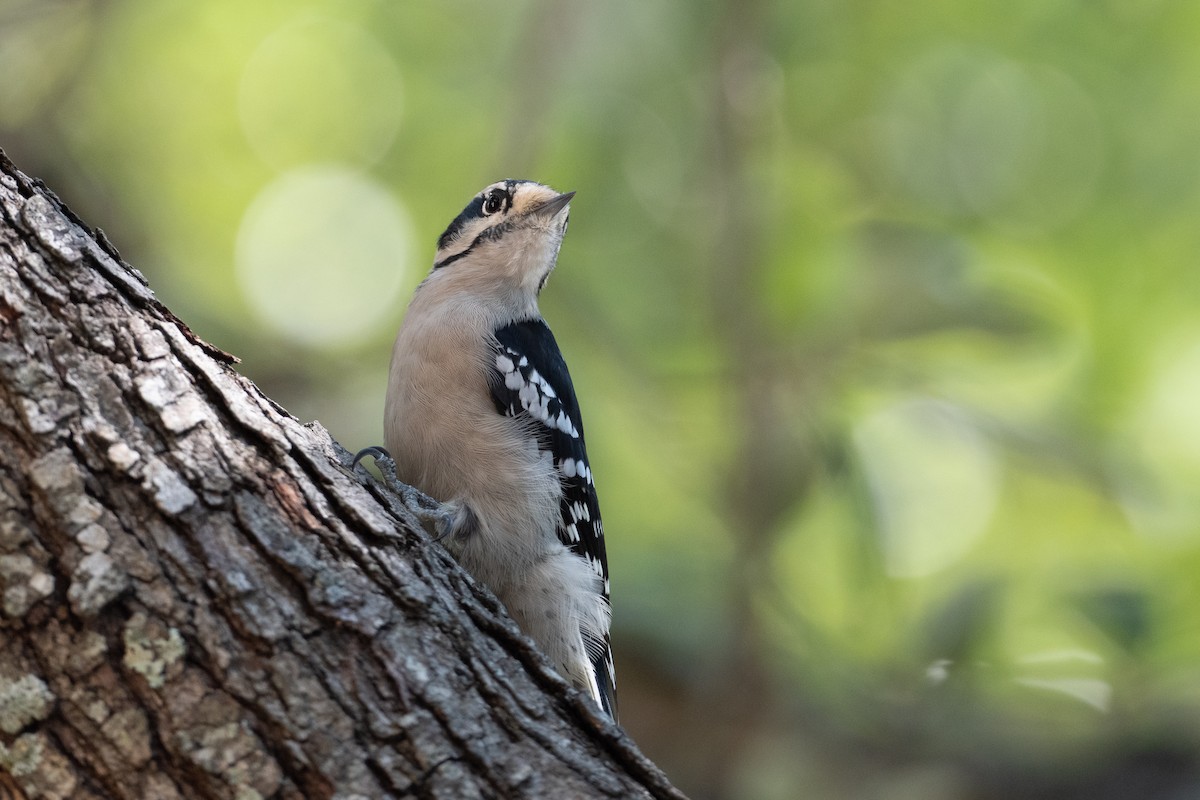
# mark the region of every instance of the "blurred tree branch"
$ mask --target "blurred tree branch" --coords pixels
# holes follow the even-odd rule
[[[351,474],[346,453],[318,424],[302,425],[231,368],[232,358],[199,339],[167,310],[99,232],[90,232],[50,191],[21,173],[0,153],[0,641],[0,796],[169,798],[350,797],[681,797],[624,733],[570,691],[504,615],[497,601],[421,533],[415,519],[384,490]]]
[[[733,449],[722,480],[719,511],[730,530],[733,552],[726,590],[729,609],[729,654],[711,677],[701,701],[688,710],[696,722],[707,716],[719,721],[700,766],[713,799],[734,796],[734,776],[754,733],[771,713],[768,672],[763,662],[765,638],[755,607],[756,592],[769,578],[769,557],[780,533],[779,518],[789,506],[803,500],[807,449],[781,436],[783,416],[795,412],[781,408],[775,386],[778,372],[771,368],[778,345],[765,329],[760,287],[765,245],[764,197],[746,165],[763,141],[768,109],[763,107],[759,73],[766,55],[763,41],[766,22],[762,3],[728,2],[720,4],[711,47],[710,139],[705,195],[718,205],[706,213],[714,221],[711,245],[709,316],[714,333],[721,346]]]

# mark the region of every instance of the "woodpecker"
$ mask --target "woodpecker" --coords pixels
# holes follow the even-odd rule
[[[562,193],[530,180],[506,180],[491,184],[475,195],[439,238],[433,268],[415,292],[394,343],[385,407],[384,432],[398,479],[439,501],[451,521],[442,540],[461,565],[495,593],[517,623],[539,646],[567,680],[590,696],[603,712],[616,721],[615,677],[609,637],[610,618],[609,581],[601,517],[577,399],[564,358],[538,307],[538,298],[556,264],[574,192]]]

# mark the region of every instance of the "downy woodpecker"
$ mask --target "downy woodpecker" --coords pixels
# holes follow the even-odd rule
[[[570,376],[553,334],[538,310],[538,296],[554,267],[567,225],[572,192],[563,194],[530,180],[504,180],[478,192],[440,237],[432,270],[416,290],[394,344],[384,420],[386,445],[395,461],[397,477],[441,502],[453,521],[443,541],[463,566],[496,594],[522,629],[536,642],[568,681],[590,695],[602,710],[616,720],[615,679],[609,640],[610,613],[608,572],[599,505],[585,448],[583,423]]]

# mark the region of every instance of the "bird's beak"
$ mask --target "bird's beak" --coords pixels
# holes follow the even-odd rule
[[[572,191],[566,193],[560,194],[548,200],[532,209],[527,213],[532,216],[540,216],[549,219],[555,216],[570,203],[576,192]]]

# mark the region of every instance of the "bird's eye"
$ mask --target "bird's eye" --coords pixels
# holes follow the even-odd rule
[[[493,190],[484,198],[483,205],[483,211],[484,215],[490,215],[495,213],[501,209],[503,202],[503,194],[497,190]]]

